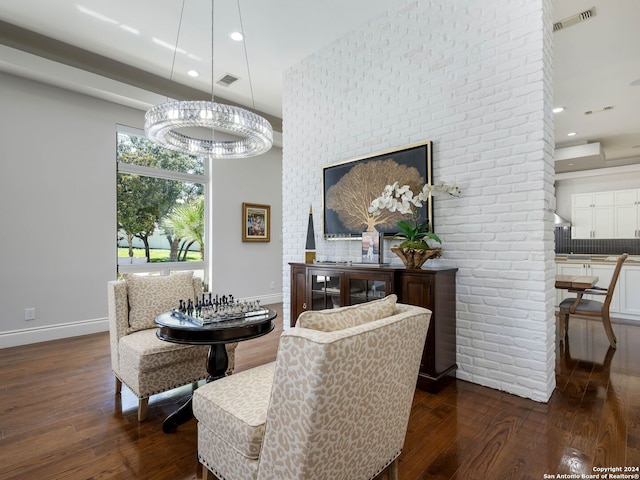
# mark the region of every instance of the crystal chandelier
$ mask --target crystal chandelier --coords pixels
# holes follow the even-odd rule
[[[214,43],[213,28],[213,10],[214,0],[212,0],[212,32],[211,37],[212,47],[212,101],[169,101],[151,108],[145,115],[145,133],[150,140],[159,145],[169,149],[193,155],[204,155],[219,159],[245,158],[259,155],[268,151],[273,144],[273,130],[269,122],[261,116],[239,107],[220,104],[214,101],[213,88],[213,47]],[[212,130],[212,140],[191,137],[176,130],[191,127],[203,127]],[[235,141],[217,141],[213,139],[215,131],[220,131],[243,138]],[[242,18],[240,12],[239,0],[237,0],[240,23],[242,28]],[[248,68],[248,62],[245,45],[245,60]],[[178,41],[176,39],[176,48],[174,52],[174,64]],[[249,82],[253,98],[250,73]]]

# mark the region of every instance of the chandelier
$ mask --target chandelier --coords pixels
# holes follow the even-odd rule
[[[212,101],[169,101],[151,108],[145,114],[145,133],[152,142],[169,149],[192,155],[203,155],[218,159],[246,158],[259,155],[268,151],[273,144],[273,130],[269,122],[261,116],[240,107],[226,105],[215,102],[213,93],[214,75],[213,71],[214,43],[213,27],[214,11],[214,0],[212,0],[212,30],[211,36],[212,62]],[[189,136],[176,130],[192,127],[203,127],[211,130],[212,140]],[[214,140],[214,131],[220,131],[242,138],[234,141]],[[248,77],[253,102],[253,92],[250,73]],[[237,0],[238,10],[242,30],[242,19],[240,11],[239,0]],[[174,53],[174,65],[177,51],[178,39]],[[248,68],[248,61],[245,44],[245,60]],[[182,11],[187,0],[183,0]],[[171,75],[173,77],[173,65]]]

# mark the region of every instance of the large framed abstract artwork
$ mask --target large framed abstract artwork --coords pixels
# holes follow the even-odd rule
[[[378,217],[371,216],[368,211],[371,201],[381,195],[385,187],[397,181],[401,185],[409,185],[412,191],[417,194],[426,182],[432,184],[432,142],[426,142],[382,152],[369,156],[356,158],[323,167],[323,234],[326,239],[361,237],[363,231],[378,231],[387,236],[392,236],[398,233],[397,222],[405,218],[397,212]],[[433,230],[433,200],[431,199],[419,211],[420,218],[427,221]]]

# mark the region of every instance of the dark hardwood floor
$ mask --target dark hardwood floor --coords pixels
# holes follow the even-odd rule
[[[594,467],[637,468],[627,474],[635,475],[640,464],[640,325],[613,324],[620,343],[617,350],[610,349],[602,325],[596,321],[572,319],[569,335],[570,345],[563,341],[557,345],[557,388],[547,405],[455,379],[437,395],[416,390],[404,451],[400,458],[399,474],[402,480],[433,479],[541,479],[560,474],[595,475]],[[124,387],[121,397],[114,394],[107,332],[92,335],[0,350],[0,479],[201,479],[196,457],[196,421],[180,426],[176,434],[163,434],[161,421],[190,395],[189,386],[150,398],[147,421],[137,423],[137,399]],[[265,337],[240,344],[237,350],[237,371],[274,360],[281,326],[281,315],[276,330]]]

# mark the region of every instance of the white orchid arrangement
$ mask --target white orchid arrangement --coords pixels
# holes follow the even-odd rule
[[[434,233],[429,231],[429,226],[427,222],[420,222],[418,211],[430,197],[445,194],[457,196],[461,193],[458,186],[442,182],[432,185],[428,183],[424,185],[420,192],[416,195],[407,184],[401,186],[396,182],[384,188],[382,195],[372,201],[368,210],[370,215],[375,216],[380,215],[382,210],[413,216],[411,220],[402,220],[397,223],[400,232],[396,235],[406,239],[399,246],[405,248],[423,249],[429,247],[424,238],[430,238],[441,244],[439,237]]]

